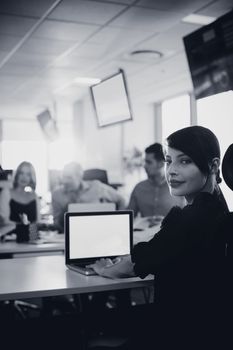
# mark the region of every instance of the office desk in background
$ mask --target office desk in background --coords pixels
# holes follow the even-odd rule
[[[48,239],[44,238],[43,240],[37,242],[31,243],[17,243],[16,241],[12,241],[0,242],[0,259],[7,258],[28,257],[32,256],[41,255],[51,255],[56,254],[54,255],[64,254],[65,248],[65,242],[64,235],[58,234],[52,237],[48,237]]]
[[[11,300],[29,298],[53,296],[71,294],[79,294],[132,288],[143,287],[153,285],[153,276],[149,276],[143,280],[137,277],[120,279],[111,279],[98,276],[85,276],[70,270],[66,269],[64,256],[45,256],[41,257],[37,257],[16,259],[5,259],[1,261],[0,268],[0,300]]]
[[[33,243],[18,243],[14,240],[10,241],[0,242],[0,259],[6,258],[11,258],[26,257],[42,255],[55,255],[64,254],[65,248],[65,239],[64,234],[55,234],[49,235],[45,231],[41,238],[44,239],[44,243],[39,243],[40,241]],[[142,241],[148,241],[159,231],[160,225],[158,225],[151,227],[147,227],[146,218],[143,218],[135,225],[136,229],[133,233],[133,243],[136,244]]]
[[[146,242],[153,238],[156,233],[160,230],[161,221],[158,221],[158,223],[156,225],[150,226],[150,218],[152,217],[144,217],[142,218],[136,218],[134,221],[133,241],[134,246],[135,245],[140,242],[144,241]]]

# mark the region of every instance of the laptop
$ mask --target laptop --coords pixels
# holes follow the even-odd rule
[[[89,211],[87,212],[96,211],[111,211],[116,210],[116,204],[111,202],[99,202],[95,203],[72,203],[68,204],[68,212],[78,212]]]
[[[93,263],[100,258],[108,258],[112,259],[118,257],[122,257],[131,253],[133,241],[133,211],[129,210],[125,210],[123,211],[86,212],[65,213],[65,260],[66,266],[70,269],[86,275],[96,275],[95,271],[86,266]]]

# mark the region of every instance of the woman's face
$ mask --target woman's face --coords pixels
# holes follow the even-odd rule
[[[198,193],[202,190],[206,183],[207,178],[199,169],[189,156],[178,150],[173,148],[167,147],[165,157],[165,166],[166,178],[171,194],[175,196],[185,196],[188,202],[191,202],[197,193]]]
[[[31,172],[29,167],[25,165],[24,167],[23,165],[19,171],[18,178],[18,186],[24,188],[27,186],[29,186],[31,181]]]

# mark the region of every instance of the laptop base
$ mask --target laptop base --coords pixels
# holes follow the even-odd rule
[[[91,268],[90,268],[83,266],[83,267],[75,265],[67,265],[68,268],[74,271],[82,274],[88,276],[93,275],[97,275],[97,273]]]

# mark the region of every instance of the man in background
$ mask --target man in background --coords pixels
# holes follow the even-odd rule
[[[117,209],[121,210],[125,208],[125,201],[123,197],[114,189],[110,186],[103,183],[98,180],[87,181],[83,180],[83,170],[80,164],[73,162],[66,165],[65,166],[62,173],[62,186],[58,187],[52,194],[52,205],[53,211],[54,223],[57,229],[62,233],[64,229],[64,213],[68,211],[68,204],[73,203],[87,203],[108,202],[115,203]]]
[[[172,197],[169,190],[165,177],[164,164],[164,156],[162,148],[162,145],[158,143],[154,143],[145,149],[145,162],[144,167],[147,174],[147,179],[138,183],[133,190],[129,200],[128,208],[134,210],[134,216],[140,215],[141,217],[166,216],[170,209],[175,205],[182,206],[184,205],[184,201],[178,197]]]

